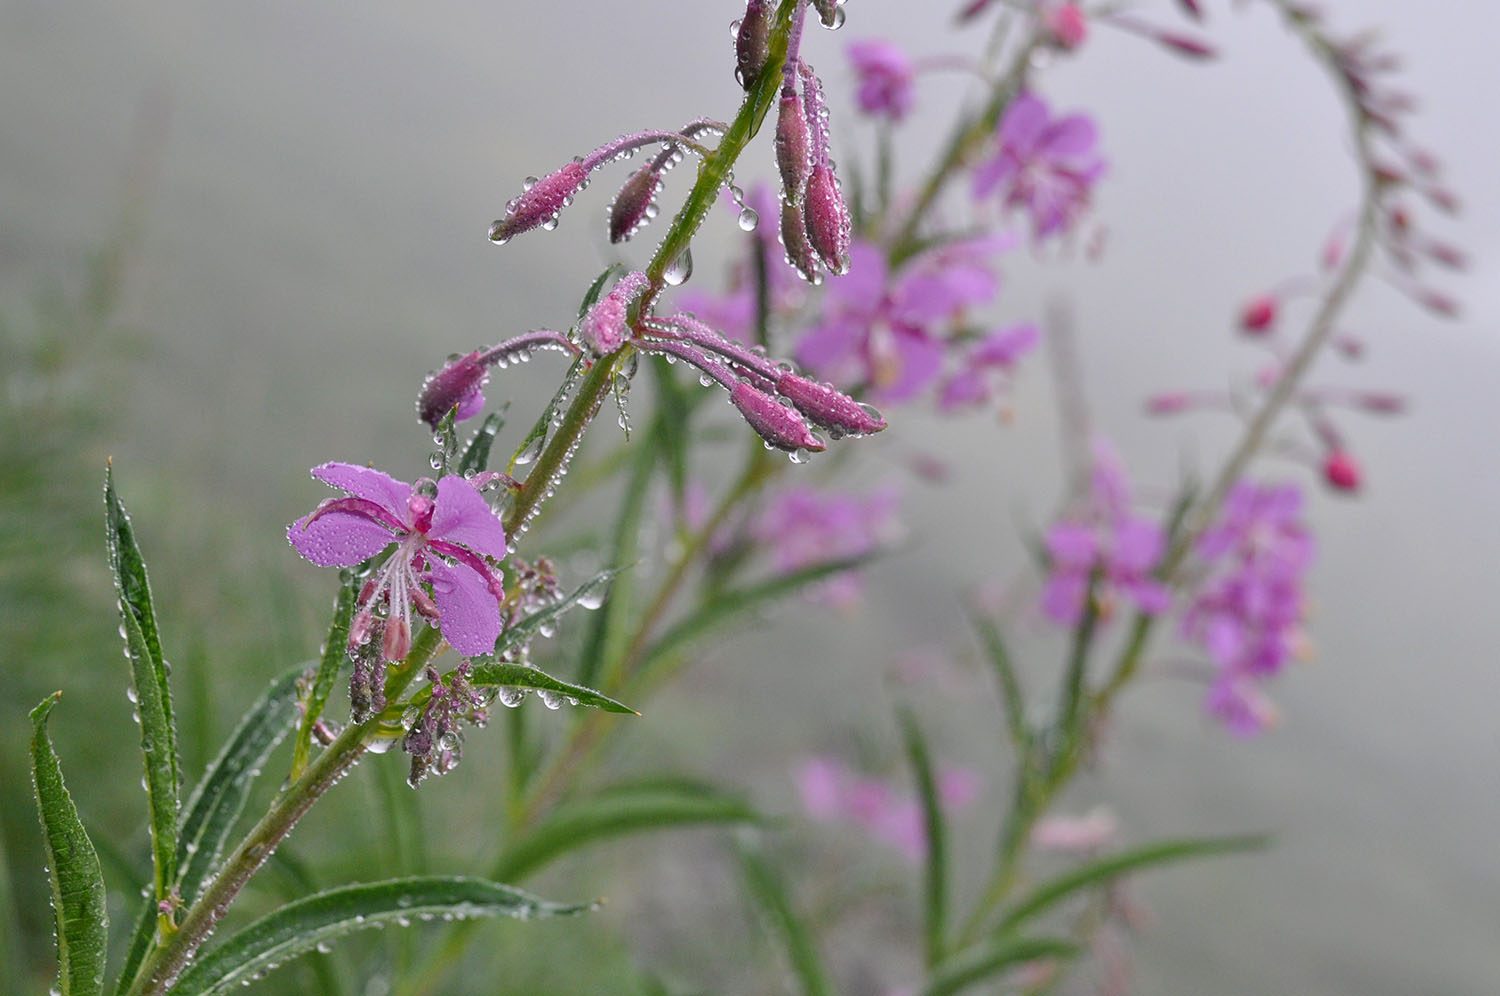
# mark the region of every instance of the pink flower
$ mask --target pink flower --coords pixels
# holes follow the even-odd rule
[[[900,122],[913,107],[915,95],[915,67],[909,56],[893,43],[880,40],[863,40],[850,44],[847,53],[857,78],[856,100],[860,110],[870,116]]]
[[[1009,374],[1021,358],[1035,348],[1040,338],[1040,331],[1035,324],[1026,323],[992,332],[970,349],[957,372],[948,376],[941,386],[938,405],[941,412],[950,412],[987,403],[1005,386]]]
[[[799,486],[780,493],[753,525],[755,536],[770,547],[773,562],[778,572],[789,572],[831,561],[852,558],[871,553],[899,533],[896,514],[900,494],[893,488],[883,488],[865,496],[820,491]],[[851,607],[858,599],[863,586],[856,572],[846,571],[832,576],[813,592],[820,601],[839,607]]]
[[[1115,841],[1118,835],[1118,821],[1107,808],[1097,807],[1084,816],[1053,815],[1038,821],[1031,832],[1031,841],[1040,850],[1072,855],[1085,855],[1096,852]]]
[[[1353,493],[1359,490],[1361,483],[1361,471],[1359,463],[1347,451],[1336,449],[1327,455],[1323,467],[1324,477],[1329,486],[1338,491],[1346,493]]]
[[[313,477],[345,493],[346,497],[329,499],[288,528],[288,540],[301,556],[318,566],[351,567],[373,557],[393,544],[396,548],[361,592],[350,642],[364,643],[376,628],[383,630],[383,650],[386,660],[402,660],[411,648],[411,610],[438,624],[446,641],[467,657],[492,651],[500,631],[499,604],[504,595],[502,580],[490,564],[507,556],[507,538],[502,524],[470,481],[455,475],[411,485],[375,470],[344,463],[326,463],[312,470]],[[384,607],[383,617],[376,619],[376,607]]]
[[[1080,113],[1054,119],[1046,103],[1030,93],[1020,95],[1008,109],[998,128],[998,149],[995,156],[974,170],[974,196],[984,198],[999,187],[1006,207],[1024,209],[1030,214],[1036,241],[1069,228],[1088,205],[1092,187],[1107,169],[1096,153],[1097,131],[1091,119]]]
[[[841,822],[854,825],[870,837],[893,848],[914,864],[923,858],[927,845],[925,823],[920,803],[913,796],[898,792],[885,782],[855,772],[835,758],[820,756],[807,759],[796,771],[795,778],[804,809],[810,818],[825,823]],[[958,811],[972,804],[978,797],[983,784],[978,772],[964,768],[943,768],[938,775],[938,803],[943,810]]]
[[[1057,46],[1067,50],[1077,49],[1085,40],[1088,32],[1087,18],[1078,3],[1065,2],[1047,7],[1041,15],[1042,21]]]
[[[909,262],[897,275],[890,272],[883,251],[870,243],[856,243],[851,250],[851,273],[831,283],[820,320],[801,340],[795,354],[799,362],[838,384],[866,384],[878,402],[898,402],[912,398],[940,377],[945,354],[942,328],[966,309],[993,299],[1000,284],[988,258],[1007,244],[998,239],[977,239],[933,249]]]

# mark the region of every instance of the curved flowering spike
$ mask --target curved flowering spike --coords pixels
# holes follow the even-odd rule
[[[815,166],[808,180],[804,200],[805,220],[807,239],[824,265],[835,275],[842,275],[848,271],[850,263],[849,253],[852,236],[852,219],[830,162],[822,162]]]
[[[442,370],[428,376],[417,401],[417,412],[422,421],[435,428],[445,415],[456,406],[455,421],[463,421],[479,413],[484,405],[483,388],[487,382],[490,368],[496,365],[504,367],[513,361],[525,360],[534,350],[552,348],[578,355],[582,351],[563,334],[552,330],[534,330],[501,342],[491,347],[453,358]]]
[[[636,271],[624,275],[608,293],[591,308],[580,323],[579,330],[587,343],[598,355],[606,355],[614,352],[632,336],[627,322],[629,306],[649,287],[649,280],[644,273]]]
[[[555,226],[561,211],[587,183],[589,171],[585,167],[582,159],[575,159],[560,169],[533,183],[519,196],[510,202],[505,218],[496,221],[491,225],[488,238],[496,244],[501,246],[516,236],[540,227]]]
[[[747,92],[753,88],[765,66],[769,55],[769,39],[772,20],[772,5],[769,0],[748,0],[745,14],[736,32],[736,79]]]
[[[815,285],[822,282],[818,267],[818,257],[808,237],[803,210],[799,204],[784,196],[782,204],[780,234],[787,261],[803,279]]]
[[[658,195],[664,182],[660,172],[649,163],[631,174],[610,205],[609,216],[609,236],[611,243],[616,244],[627,241],[649,221]]]
[[[873,407],[859,403],[830,384],[812,380],[789,371],[782,373],[776,384],[777,391],[788,400],[812,423],[838,436],[847,435],[868,435],[883,430],[888,424]]]

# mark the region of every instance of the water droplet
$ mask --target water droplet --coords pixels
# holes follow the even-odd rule
[[[693,271],[693,259],[690,247],[685,249],[669,264],[663,274],[664,281],[671,286],[679,286],[687,282]]]
[[[533,176],[527,176],[523,181],[523,190],[529,191],[539,182],[537,177]]]
[[[545,689],[542,689],[538,691],[538,697],[549,710],[556,710],[560,708],[563,702],[563,696]]]
[[[541,454],[545,445],[545,439],[539,436],[530,441],[515,457],[515,464],[520,465],[532,464]]]
[[[503,220],[496,220],[490,227],[488,235],[489,240],[496,245],[503,245],[509,241],[509,237],[504,234],[505,225]]]
[[[498,700],[505,706],[509,708],[515,708],[521,705],[526,696],[526,689],[506,686],[499,689]]]
[[[789,458],[792,463],[800,465],[808,462],[811,457],[811,453],[805,449],[799,448],[789,453]]]
[[[738,225],[741,230],[747,232],[751,232],[755,230],[759,223],[759,215],[757,211],[747,206],[740,211],[738,218]]]

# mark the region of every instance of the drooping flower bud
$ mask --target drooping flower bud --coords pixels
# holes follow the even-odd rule
[[[775,140],[776,159],[783,186],[784,198],[793,201],[800,201],[811,170],[811,137],[802,95],[798,91],[784,92],[780,99]]]
[[[736,79],[746,91],[752,89],[764,68],[769,56],[769,39],[772,20],[772,6],[769,0],[748,0],[745,14],[736,33]]]
[[[590,347],[600,355],[607,355],[619,349],[632,335],[627,322],[629,307],[649,285],[649,280],[644,273],[638,271],[625,274],[612,289],[589,310],[580,323],[579,330]]]
[[[812,433],[807,424],[793,409],[747,383],[741,382],[731,390],[731,400],[750,426],[771,446],[789,452],[800,450],[817,452],[826,448],[822,440]]]
[[[1148,414],[1161,416],[1178,414],[1188,410],[1194,405],[1195,401],[1192,395],[1184,392],[1168,392],[1147,397],[1145,408]]]
[[[1361,470],[1356,460],[1344,450],[1334,450],[1328,454],[1323,469],[1325,481],[1335,490],[1347,493],[1353,493],[1359,489],[1361,482]]]
[[[810,422],[838,436],[871,434],[883,430],[887,424],[883,417],[872,407],[858,402],[829,384],[809,379],[792,372],[785,372],[778,380],[776,387],[778,392],[795,406]]]
[[[849,252],[852,234],[852,220],[831,163],[817,164],[808,180],[804,201],[807,238],[825,266],[836,276],[847,272],[850,263]]]
[[[1061,49],[1070,50],[1076,49],[1086,40],[1088,29],[1087,20],[1079,4],[1072,2],[1065,2],[1044,10],[1042,21],[1054,44]]]
[[[621,188],[610,206],[609,217],[609,236],[611,243],[616,244],[627,241],[649,221],[658,195],[663,184],[663,178],[653,164],[648,163],[633,173]]]
[[[820,283],[817,255],[808,239],[803,211],[798,204],[784,197],[782,203],[780,233],[788,262],[802,278],[814,284]]]
[[[1262,294],[1251,299],[1243,306],[1240,316],[1240,329],[1250,335],[1258,335],[1269,331],[1275,323],[1279,309],[1278,299],[1272,294]]]
[[[531,182],[525,191],[509,203],[505,217],[492,223],[488,239],[497,244],[503,244],[515,236],[540,227],[554,227],[562,210],[586,184],[589,172],[582,159],[576,159],[560,169],[535,182]]]
[[[477,350],[452,360],[441,370],[427,378],[417,401],[417,412],[422,421],[434,427],[456,406],[455,421],[461,421],[475,415],[484,405],[483,388],[488,378],[489,367],[481,358],[481,351]]]

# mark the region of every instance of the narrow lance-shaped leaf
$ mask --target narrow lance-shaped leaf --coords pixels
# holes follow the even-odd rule
[[[536,668],[522,664],[502,663],[476,658],[469,676],[471,682],[477,686],[522,688],[555,693],[574,700],[580,705],[598,708],[608,712],[633,715],[639,715],[635,710],[595,690],[555,678]]]
[[[500,430],[505,424],[504,410],[488,415],[473,435],[464,452],[458,461],[456,472],[463,476],[479,473],[487,469],[492,445]]]
[[[760,853],[750,845],[742,842],[739,852],[743,879],[748,893],[765,915],[769,926],[785,949],[791,970],[803,996],[827,996],[833,992],[827,978],[812,934],[794,909],[779,876]]]
[[[457,415],[457,405],[447,411],[440,419],[434,430],[434,442],[438,448],[433,455],[438,466],[434,468],[441,475],[455,473],[458,456],[458,433],[456,429]]]
[[[578,681],[585,684],[598,683],[601,675],[610,673],[611,665],[622,651],[625,617],[632,601],[633,587],[629,574],[613,582],[609,596],[595,614],[587,634],[580,660]],[[656,461],[656,447],[650,443],[637,446],[615,526],[610,561],[620,566],[635,562],[648,489]],[[659,415],[654,421],[652,437],[664,423]]]
[[[746,823],[761,819],[745,799],[697,784],[683,783],[644,782],[610,787],[595,795],[563,804],[533,829],[509,843],[492,872],[494,878],[517,882],[564,854],[593,843],[670,826]]]
[[[59,963],[58,990],[63,996],[94,996],[103,990],[108,928],[105,887],[100,862],[62,778],[61,768],[46,732],[46,721],[61,692],[42,701],[30,714],[32,725],[31,751],[33,784],[44,838],[56,925],[56,937]]]
[[[316,673],[307,693],[294,745],[290,776],[293,780],[300,776],[310,759],[313,731],[321,716],[345,660],[360,581],[354,572],[343,570],[340,574],[340,587],[335,599],[334,609]]]
[[[508,472],[514,474],[517,466],[531,462],[541,450],[555,419],[585,370],[585,360],[581,357],[574,361],[565,374],[557,390],[532,427],[509,460]]]
[[[942,966],[923,991],[923,996],[949,996],[1026,963],[1042,959],[1068,959],[1077,954],[1077,945],[1064,939],[1046,938],[1023,938],[1006,936],[979,943]]]
[[[547,902],[520,890],[476,878],[435,876],[400,879],[339,887],[296,901],[254,922],[200,956],[173,987],[174,996],[203,996],[232,992],[288,960],[317,949],[358,930],[439,918],[447,920],[506,916],[522,919],[576,915],[592,909],[590,905],[564,905]]]
[[[146,568],[128,514],[115,488],[111,466],[106,473],[105,493],[108,554],[119,598],[127,654],[130,659],[146,774],[156,897],[166,901],[176,873],[176,840],[180,778],[175,726],[167,667],[162,651]]]
[[[1117,853],[1105,858],[1077,867],[1042,884],[1012,907],[1000,924],[999,931],[1006,932],[1052,908],[1064,900],[1084,890],[1106,884],[1122,875],[1151,867],[1188,859],[1253,850],[1265,846],[1269,839],[1263,835],[1166,841],[1150,844]]]
[[[999,682],[1007,729],[1013,745],[1023,750],[1031,743],[1031,734],[1026,722],[1024,694],[1009,651],[996,625],[991,621],[975,615],[972,622],[981,640],[986,656],[995,669]]]
[[[550,604],[513,624],[501,633],[493,655],[475,658],[476,662],[490,660],[528,642],[545,629],[553,628],[560,617],[580,605],[598,610],[604,603],[611,583],[618,570],[610,569],[601,572],[586,581],[570,594]]]
[[[947,866],[947,829],[939,798],[937,783],[927,743],[914,714],[909,708],[902,708],[900,715],[904,744],[914,776],[923,813],[926,854],[924,881],[924,919],[927,965],[936,965],[944,955],[947,908],[948,875]]]

